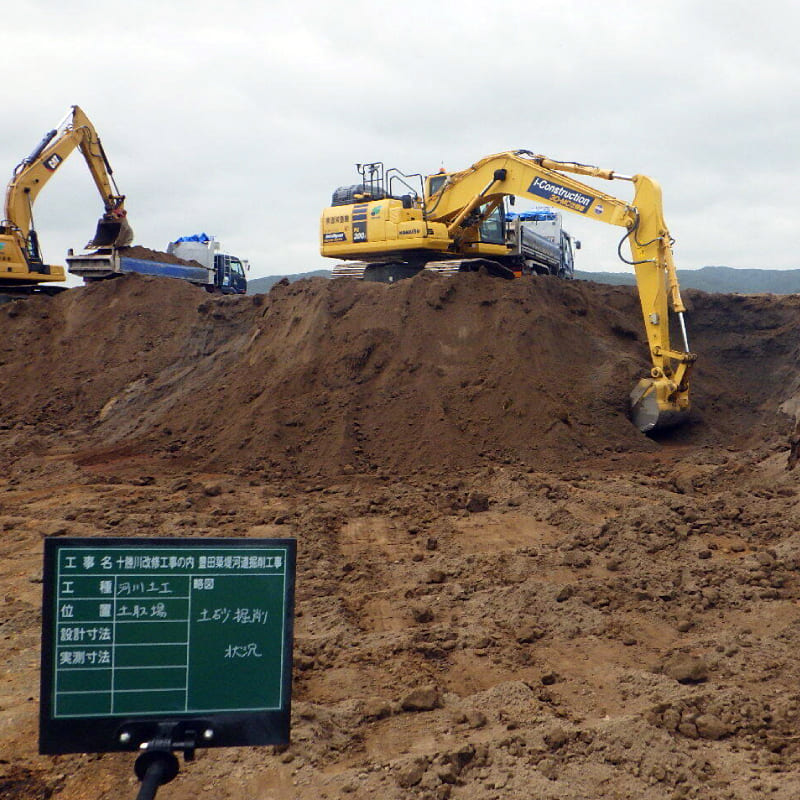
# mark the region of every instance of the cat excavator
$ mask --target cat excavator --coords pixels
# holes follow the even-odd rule
[[[133,241],[133,233],[126,219],[124,196],[120,195],[113,179],[113,173],[94,126],[79,106],[73,106],[57,127],[47,133],[31,154],[18,164],[7,187],[3,218],[0,222],[0,294],[11,296],[36,292],[55,293],[64,287],[43,285],[66,280],[64,267],[44,263],[33,221],[33,207],[36,197],[62,163],[76,148],[80,149],[104,204],[104,212],[98,223],[95,235],[86,247],[125,246]]]
[[[380,162],[358,166],[362,182],[333,192],[332,205],[323,211],[320,225],[321,255],[347,261],[333,270],[335,275],[351,274],[368,280],[395,281],[428,269],[449,274],[480,269],[508,279],[524,271],[525,263],[534,263],[533,254],[527,253],[518,228],[505,222],[505,200],[520,197],[626,229],[617,249],[621,259],[634,268],[652,366],[649,375],[638,382],[630,396],[632,421],[644,433],[684,422],[689,410],[689,378],[696,356],[689,351],[682,301],[672,254],[672,239],[663,218],[661,190],[657,182],[644,175],[629,176],[585,164],[558,161],[523,149],[487,156],[465,170],[453,173],[407,175],[395,169],[385,170]],[[634,184],[634,199],[629,203],[582,183],[573,174],[610,181],[622,180]],[[683,348],[671,344],[669,323],[670,304],[679,321]],[[622,254],[622,245],[627,240],[633,257],[629,261]]]

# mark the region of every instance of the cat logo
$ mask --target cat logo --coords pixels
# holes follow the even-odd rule
[[[45,168],[52,172],[55,171],[63,160],[61,156],[55,153],[49,157],[44,163]]]

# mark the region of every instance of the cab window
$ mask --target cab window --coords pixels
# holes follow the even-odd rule
[[[480,241],[490,244],[505,244],[505,218],[503,206],[499,205],[480,226]]]
[[[448,176],[445,174],[438,174],[429,178],[429,196],[432,196],[437,193],[444,183]]]

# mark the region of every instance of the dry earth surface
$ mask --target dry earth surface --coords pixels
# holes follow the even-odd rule
[[[426,275],[392,286],[316,279],[276,286],[268,295],[220,299],[177,281],[134,276],[0,307],[0,592],[0,796],[11,799],[108,800],[137,794],[132,754],[41,756],[37,753],[42,542],[51,536],[294,537],[299,542],[291,746],[202,751],[158,797],[270,799],[381,798],[525,799],[796,798],[800,793],[800,608],[799,471],[786,469],[800,391],[800,297],[687,294],[692,348],[699,354],[691,423],[657,440],[641,436],[626,419],[626,394],[647,368],[640,313],[632,289],[536,278],[505,282],[475,274],[455,280]]]

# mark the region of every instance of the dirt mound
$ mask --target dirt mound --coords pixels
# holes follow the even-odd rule
[[[714,430],[723,441],[734,440],[737,445],[777,433],[784,434],[789,420],[800,410],[796,397],[800,391],[800,373],[796,367],[800,358],[800,342],[797,336],[797,321],[800,316],[800,295],[725,295],[690,291],[686,293],[689,323],[690,347],[700,355],[693,388],[695,417],[703,426]]]
[[[631,289],[546,279],[504,282],[473,273],[454,281],[425,274],[395,285],[313,279],[276,287],[267,295],[244,298],[212,298],[181,282],[136,275],[0,310],[3,339],[0,370],[7,424],[37,424],[39,432],[71,429],[86,434],[98,460],[103,449],[166,453],[222,468],[272,469],[306,473],[383,470],[406,474],[429,469],[459,470],[491,461],[552,466],[618,451],[649,451],[657,445],[634,429],[627,417],[627,393],[648,368],[637,299]],[[678,441],[717,443],[752,435],[759,424],[783,435],[789,422],[776,409],[796,392],[794,325],[796,298],[714,296],[690,295],[692,344],[701,356],[693,391],[696,424],[678,433]],[[755,358],[764,369],[752,370]]]
[[[202,751],[163,792],[176,800],[212,794],[221,798],[481,800],[492,798],[793,799],[800,792],[798,739],[800,616],[799,472],[786,470],[786,435],[800,398],[796,298],[688,295],[690,343],[700,357],[693,385],[694,422],[658,441],[640,435],[626,419],[627,391],[648,366],[638,303],[631,289],[539,279],[504,282],[475,274],[452,280],[426,274],[390,287],[347,281],[304,280],[255,297],[215,297],[179,281],[133,276],[0,307],[0,533],[0,632],[4,643],[0,717],[0,796],[81,800],[136,795],[132,753],[44,757],[36,754],[39,623],[44,536],[293,537],[299,544],[290,748]]]
[[[166,252],[154,250],[141,246],[135,245],[133,246],[118,248],[118,251],[121,256],[142,260],[174,264],[178,264],[196,266],[200,265],[195,261],[182,259],[172,254]]]
[[[103,408],[127,388],[152,382],[159,373],[194,352],[193,323],[205,293],[182,281],[144,279],[139,276],[128,276],[61,293],[50,302],[46,298],[3,306],[1,323],[5,333],[2,349],[1,383],[6,394],[7,422],[38,425],[39,430],[89,429],[103,417]],[[209,334],[223,329],[209,326]]]
[[[306,281],[273,289],[254,320],[245,349],[237,353],[226,350],[225,376],[193,421],[204,430],[204,441],[218,464],[246,463],[250,465],[326,472],[350,465],[358,471],[373,469],[412,470],[441,467],[459,469],[492,457],[524,462],[557,452],[560,459],[622,446],[635,449],[650,446],[631,426],[625,415],[626,392],[619,386],[620,374],[627,387],[642,369],[641,352],[629,334],[624,313],[594,308],[583,286],[559,286],[545,280],[510,285],[477,275],[456,283],[424,276],[395,286],[318,280]]]

